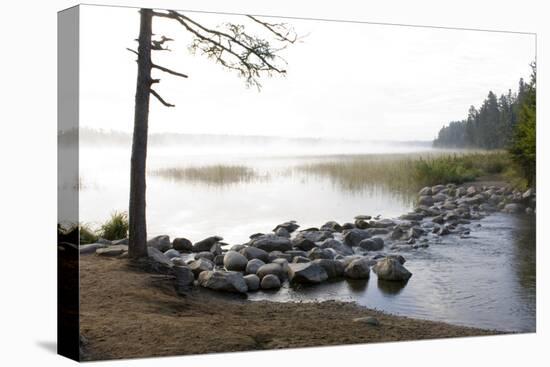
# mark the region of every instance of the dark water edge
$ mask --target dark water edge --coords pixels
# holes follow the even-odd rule
[[[344,280],[314,286],[295,288],[285,286],[277,294],[260,292],[248,295],[250,300],[268,300],[277,302],[298,301],[306,302],[329,300],[353,301],[363,306],[393,314],[466,326],[510,332],[534,332],[536,328],[536,239],[535,216],[495,213],[471,225],[471,238],[462,239],[453,235],[440,238],[430,238],[430,247],[423,249],[413,249],[398,252],[407,258],[406,267],[414,274],[407,284],[379,281],[373,271],[368,281],[352,281]]]

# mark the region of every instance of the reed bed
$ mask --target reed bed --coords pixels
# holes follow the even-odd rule
[[[175,168],[165,168],[152,171],[152,175],[176,181],[185,181],[195,183],[218,186],[222,186],[234,184],[251,182],[262,178],[254,169],[241,165],[223,165],[219,164],[215,165],[193,167]]]

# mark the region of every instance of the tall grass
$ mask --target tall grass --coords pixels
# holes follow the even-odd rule
[[[218,164],[218,165],[178,168],[168,168],[156,170],[151,172],[153,175],[177,181],[186,181],[211,185],[220,186],[238,183],[249,182],[260,178],[254,170],[248,167],[240,165],[224,165]]]
[[[114,211],[111,215],[110,219],[109,219],[101,225],[99,233],[101,237],[110,240],[125,239],[128,235],[128,231],[129,227],[128,216],[126,212],[118,212]]]
[[[510,164],[509,156],[501,151],[492,153],[439,153],[375,155],[363,155],[347,157],[335,157],[325,161],[297,166],[296,170],[307,174],[328,177],[344,189],[354,191],[360,191],[370,187],[380,186],[400,192],[414,192],[423,186],[429,185],[453,183],[459,184],[468,181],[472,181],[481,176],[502,174]]]

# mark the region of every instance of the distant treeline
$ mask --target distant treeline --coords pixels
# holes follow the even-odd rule
[[[433,142],[433,147],[497,149],[507,149],[515,160],[520,166],[528,180],[533,184],[535,172],[536,134],[536,64],[532,63],[532,74],[529,83],[520,78],[518,90],[514,93],[510,90],[498,98],[491,90],[478,110],[472,105],[469,110],[467,118],[461,121],[453,121],[439,131],[438,136]]]

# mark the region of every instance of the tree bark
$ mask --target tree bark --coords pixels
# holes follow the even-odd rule
[[[153,13],[152,9],[140,9],[140,27],[138,53],[138,70],[135,100],[134,127],[132,146],[130,181],[129,224],[129,257],[134,258],[147,257],[146,201],[146,165],[148,130],[148,123],[152,65],[151,54],[152,21]]]

